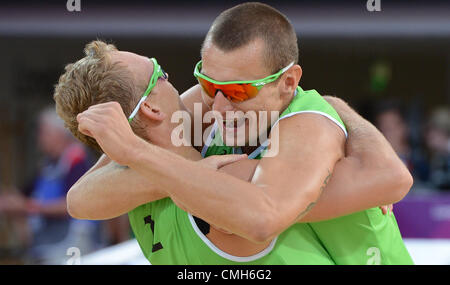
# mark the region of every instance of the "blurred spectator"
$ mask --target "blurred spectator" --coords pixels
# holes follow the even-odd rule
[[[403,113],[399,104],[394,101],[385,101],[380,103],[375,107],[374,118],[374,122],[377,127],[383,134],[390,143],[395,151],[408,168],[414,178],[414,185],[425,183],[429,178],[429,166],[421,151],[412,147],[409,127],[405,121]]]
[[[100,225],[96,222],[71,219],[66,210],[66,193],[75,182],[88,170],[92,163],[82,145],[74,140],[71,135],[64,127],[63,122],[57,115],[52,106],[40,112],[38,120],[38,131],[37,144],[44,157],[38,172],[28,193],[14,190],[0,196],[0,212],[6,214],[10,218],[27,216],[31,236],[27,257],[29,263],[61,263],[68,258],[66,252],[68,247],[78,247],[83,254],[95,249],[99,241],[98,229]]]
[[[447,107],[441,107],[433,111],[429,120],[425,134],[427,146],[430,152],[430,165],[431,169],[430,178],[430,182],[433,187],[444,190],[450,190],[450,109]]]
[[[129,222],[128,214],[124,214],[124,215],[105,221],[104,225],[107,232],[107,239],[108,237],[107,244],[116,244],[124,242],[134,237]]]

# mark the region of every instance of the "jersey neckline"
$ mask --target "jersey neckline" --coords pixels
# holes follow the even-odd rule
[[[271,242],[268,247],[256,254],[249,256],[244,257],[236,256],[227,253],[223,251],[213,244],[201,231],[198,227],[194,220],[193,216],[189,213],[187,213],[191,225],[195,232],[202,240],[213,252],[226,259],[231,261],[238,262],[249,262],[257,260],[262,258],[267,255],[272,251],[275,246],[278,236],[274,238]]]

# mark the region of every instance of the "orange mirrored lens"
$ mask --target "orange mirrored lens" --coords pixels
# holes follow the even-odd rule
[[[202,78],[198,78],[198,80],[200,84],[206,93],[209,97],[214,98],[215,96],[216,91],[213,84],[209,82]]]
[[[250,84],[232,84],[220,85],[214,84],[202,78],[198,78],[199,82],[209,97],[214,98],[218,90],[219,90],[229,99],[235,102],[241,102],[252,98],[256,96],[258,92],[258,89]]]
[[[253,86],[250,84],[244,84],[243,86],[245,90],[245,92],[247,95],[249,99],[255,97],[257,95],[258,91],[258,89],[254,86]]]

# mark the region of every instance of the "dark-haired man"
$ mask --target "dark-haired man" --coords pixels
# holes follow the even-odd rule
[[[79,130],[85,134],[94,137],[105,152],[114,160],[140,173],[154,183],[157,181],[170,197],[189,212],[230,232],[259,243],[273,241],[287,229],[292,229],[312,209],[333,175],[339,184],[350,189],[363,189],[370,195],[374,189],[397,192],[399,201],[407,192],[411,184],[411,177],[388,145],[377,150],[365,149],[366,142],[352,146],[349,152],[366,152],[361,160],[347,159],[339,169],[335,164],[343,158],[346,129],[339,115],[315,90],[305,91],[298,86],[302,71],[297,63],[298,57],[296,35],[288,20],[280,13],[267,5],[256,3],[245,3],[227,10],[216,19],[207,35],[202,48],[202,62],[197,65],[195,73],[201,85],[194,87],[182,96],[184,104],[193,111],[195,103],[201,103],[205,112],[209,107],[220,113],[225,120],[218,119],[203,152],[205,156],[230,153],[241,150],[256,158],[254,175],[249,183],[211,169],[207,169],[142,141],[133,134],[117,105],[100,105],[79,115]],[[336,219],[310,224],[332,258],[337,264],[386,264],[411,262],[393,216],[383,216],[378,209],[370,209]],[[260,113],[277,111],[281,114],[277,122],[258,123],[258,135],[270,131],[271,142],[275,141],[273,134],[279,133],[279,153],[273,157],[265,157],[264,143],[259,147],[249,147],[250,135],[248,129],[251,123],[243,115],[231,120],[226,115],[226,111],[256,112]],[[361,204],[333,192],[336,204],[328,210],[339,216],[381,205],[377,202],[383,195],[378,195],[361,208]],[[357,126],[351,132],[368,135],[372,131],[371,139],[381,142],[382,138],[373,135],[373,129],[366,130]],[[359,169],[356,173],[337,174],[350,169]],[[244,139],[236,136],[245,127]],[[197,233],[207,246],[209,241]],[[143,230],[146,224],[136,225]],[[107,128],[113,121],[115,128]],[[134,214],[143,216],[138,209]],[[191,220],[194,229],[197,224]]]

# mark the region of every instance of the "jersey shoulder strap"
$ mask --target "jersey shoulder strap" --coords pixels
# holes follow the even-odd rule
[[[338,125],[343,131],[347,138],[347,131],[345,125],[340,117],[334,108],[315,90],[309,90],[305,91],[298,85],[296,92],[296,94],[291,102],[287,108],[283,112],[278,120],[275,124],[276,124],[282,119],[286,118],[302,113],[314,113],[322,115],[326,117]]]
[[[343,131],[346,137],[348,136],[346,128],[342,120],[334,108],[315,90],[304,90],[298,85],[293,99],[289,105],[282,113],[278,119],[272,127],[279,123],[280,120],[302,113],[315,113],[326,117],[338,125]],[[207,157],[213,155],[220,155],[237,153],[233,147],[225,146],[223,142],[219,131],[215,123],[202,150],[202,156]],[[249,155],[249,158],[253,158],[260,159],[264,154],[267,144],[263,143],[259,148]]]

